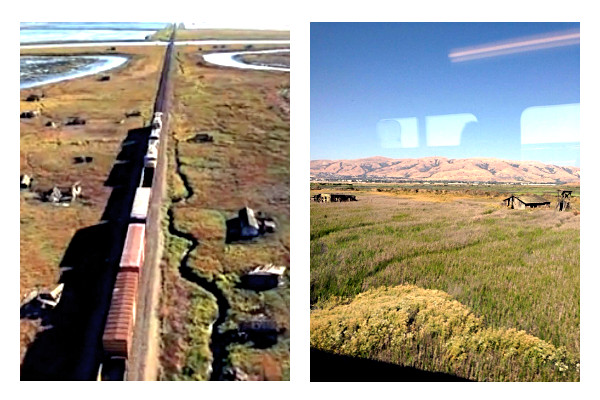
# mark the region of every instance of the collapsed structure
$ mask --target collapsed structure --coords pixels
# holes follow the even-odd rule
[[[234,240],[248,240],[257,237],[266,233],[271,233],[275,232],[276,228],[275,222],[272,218],[266,217],[263,213],[259,212],[255,214],[254,210],[248,207],[243,207],[238,213],[238,217],[227,221],[227,241],[230,242]]]
[[[81,195],[82,191],[80,184],[80,182],[76,182],[69,188],[60,188],[57,186],[55,186],[47,192],[44,193],[42,197],[44,201],[50,202],[56,204],[60,204],[69,203],[75,201],[77,197]]]
[[[558,196],[556,208],[557,211],[565,211],[571,208],[570,201],[572,193],[572,191],[568,190],[558,190]]]
[[[272,289],[277,287],[282,283],[281,278],[287,268],[284,266],[275,266],[271,263],[266,265],[258,266],[246,274],[240,277],[240,286],[243,288],[258,291],[263,291]]]
[[[358,201],[355,195],[339,194],[332,194],[324,193],[322,194],[317,194],[313,196],[313,200],[316,202],[341,202],[354,201]]]
[[[542,197],[537,195],[522,195],[524,196],[511,195],[511,196],[503,200],[505,206],[512,209],[521,209],[543,207],[549,207],[551,202]]]

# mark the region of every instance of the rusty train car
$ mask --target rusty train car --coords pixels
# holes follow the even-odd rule
[[[144,167],[140,183],[136,190],[129,216],[130,216],[126,237],[112,294],[111,302],[106,321],[102,338],[102,342],[104,353],[104,365],[115,365],[115,361],[123,366],[120,376],[122,378],[126,370],[126,365],[131,353],[132,341],[136,318],[136,308],[140,276],[145,258],[146,226],[151,197],[152,184],[156,162],[147,164],[144,156]],[[160,133],[162,126],[162,113],[156,112],[152,124],[152,132],[148,140],[148,151],[157,155]],[[101,370],[100,375],[104,375]]]

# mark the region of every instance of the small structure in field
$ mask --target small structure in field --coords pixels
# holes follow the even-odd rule
[[[74,163],[76,164],[89,163],[93,161],[93,157],[91,156],[77,156],[73,158]]]
[[[256,348],[265,348],[270,347],[277,342],[277,336],[280,331],[275,321],[263,314],[255,315],[248,319],[240,322],[239,327],[240,336],[245,339],[254,342]]]
[[[558,190],[558,196],[557,201],[556,210],[561,211],[565,211],[571,208],[570,204],[571,194],[572,196],[572,191],[568,190]]]
[[[32,110],[34,111],[25,111],[20,114],[20,118],[29,119],[34,118],[40,115],[40,112],[36,110]]]
[[[27,189],[31,187],[32,178],[29,175],[25,174],[20,176],[20,189]]]
[[[246,289],[258,291],[263,291],[272,289],[278,287],[281,282],[281,277],[287,268],[283,266],[274,266],[272,263],[267,265],[259,266],[240,278],[240,287]]]
[[[323,193],[325,194],[317,194],[313,196],[313,200],[316,202],[331,202],[331,194]]]
[[[126,112],[125,115],[127,118],[134,117],[140,117],[141,115],[141,111],[137,110],[132,110],[134,111]]]
[[[55,128],[57,127],[57,124],[56,123],[52,121],[47,121],[45,125],[46,127]]]
[[[75,182],[70,188],[62,188],[62,189],[55,185],[50,191],[44,193],[42,197],[45,201],[50,202],[54,204],[61,204],[66,205],[66,203],[70,203],[76,200],[79,195],[80,197],[82,190],[79,182]]]
[[[198,133],[193,137],[189,139],[188,138],[188,142],[194,143],[198,143],[213,142],[213,136],[209,134],[205,133]]]
[[[30,102],[42,101],[40,100],[45,97],[43,93],[41,94],[31,94],[27,97],[25,101]]]
[[[521,196],[511,195],[510,197],[503,200],[505,206],[512,209],[524,209],[528,208],[549,207],[551,202],[538,195],[525,195]]]
[[[275,221],[271,218],[267,217],[261,212],[254,213],[254,210],[248,207],[243,207],[238,213],[238,217],[227,221],[227,236],[226,240],[228,243],[239,240],[250,240],[266,233],[273,233],[276,229]]]
[[[77,117],[69,117],[65,123],[65,125],[69,126],[76,125],[84,125],[86,124],[86,120],[80,117],[76,116]]]
[[[325,193],[323,194],[318,194],[313,197],[314,201],[319,202],[341,202],[354,201],[358,201],[355,195],[339,194],[329,194]]]

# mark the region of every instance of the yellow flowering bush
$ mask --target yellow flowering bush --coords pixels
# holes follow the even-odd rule
[[[425,289],[410,285],[382,287],[359,294],[351,301],[335,298],[320,303],[311,313],[311,347],[337,354],[386,361],[436,372],[445,372],[469,379],[485,381],[579,381],[578,357],[571,354],[564,348],[559,348],[522,330],[486,327],[481,319],[475,315],[466,307],[442,291]]]

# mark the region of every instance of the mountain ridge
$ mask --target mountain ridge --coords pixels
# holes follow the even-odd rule
[[[567,167],[544,163],[539,161],[516,161],[485,157],[461,159],[451,159],[437,156],[418,158],[396,159],[378,156],[359,159],[319,160],[311,160],[310,167],[310,175],[316,178],[327,178],[331,179],[344,178],[381,179],[385,178],[411,181],[450,181],[507,183],[512,182],[535,183],[580,183],[580,167]]]

